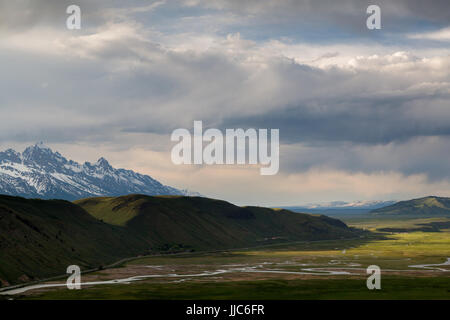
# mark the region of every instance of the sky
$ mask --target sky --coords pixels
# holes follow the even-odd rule
[[[165,184],[243,205],[298,205],[315,202],[369,200],[399,200],[431,195],[450,196],[450,6],[447,0],[345,1],[275,0],[96,1],[34,0],[0,1],[0,150],[11,148],[21,151],[27,146],[42,141],[68,158],[81,162],[107,158],[114,167],[126,168],[150,175]],[[261,176],[258,167],[247,165],[176,165],[172,163],[170,134],[178,127],[192,130],[194,120],[202,120],[205,128],[276,128],[280,130],[280,168],[277,175]],[[76,3],[81,9],[81,30],[66,29],[66,7]],[[375,3],[381,8],[381,30],[370,30],[366,27],[367,7]]]

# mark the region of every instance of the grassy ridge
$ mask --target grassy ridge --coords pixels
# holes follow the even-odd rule
[[[432,196],[422,198],[405,201],[401,201],[389,206],[377,209],[371,211],[372,214],[377,215],[405,215],[424,216],[431,215],[435,216],[440,215],[450,215],[450,198],[438,197]]]
[[[259,245],[272,241],[317,240],[355,237],[355,233],[340,221],[322,216],[315,216],[287,211],[256,207],[239,207],[223,201],[199,197],[156,197],[140,195],[130,195],[116,198],[94,198],[77,201],[76,203],[97,218],[109,223],[123,226],[147,239],[156,246],[179,245],[199,249],[216,249],[241,247]]]

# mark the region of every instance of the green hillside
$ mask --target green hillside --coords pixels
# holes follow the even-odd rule
[[[139,195],[131,195],[115,198],[93,198],[80,200],[75,203],[59,200],[39,200],[5,196],[0,196],[0,281],[3,286],[64,273],[69,264],[78,264],[85,270],[114,262],[122,258],[158,252],[226,249],[262,245],[282,241],[336,239],[354,237],[356,233],[340,221],[323,216],[315,216],[287,211],[255,207],[239,207],[223,201],[197,197],[155,197]]]
[[[432,216],[441,215],[450,215],[450,198],[439,197],[431,196],[422,198],[405,201],[401,201],[389,206],[370,211],[372,214],[381,215],[408,215],[421,216],[434,215]]]
[[[104,223],[94,218],[81,208],[71,202],[60,200],[41,200],[7,196],[0,196],[0,282],[4,285],[27,281],[53,275],[64,274],[68,265],[76,264],[85,269],[94,268],[104,264],[113,262],[121,257],[137,255],[145,250],[147,243],[137,235],[132,237],[122,228]]]
[[[97,218],[109,223],[125,227],[129,230],[147,239],[157,247],[162,247],[182,245],[187,248],[204,249],[216,249],[251,246],[263,244],[273,239],[294,240],[306,240],[335,239],[343,237],[350,237],[354,234],[343,222],[323,216],[315,216],[283,210],[276,210],[258,207],[239,207],[224,201],[198,197],[156,197],[140,195],[130,195],[116,198],[93,198],[76,201],[76,203]]]

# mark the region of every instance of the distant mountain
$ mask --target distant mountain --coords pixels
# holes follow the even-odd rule
[[[309,213],[322,214],[339,217],[350,216],[369,213],[371,210],[387,206],[396,203],[396,201],[380,201],[374,200],[372,201],[357,201],[351,202],[337,201],[322,203],[314,203],[301,206],[291,206],[283,207],[284,209],[291,210],[295,212],[302,212]]]
[[[405,201],[401,201],[389,206],[377,209],[371,211],[372,214],[381,215],[413,215],[417,216],[422,215],[450,215],[450,198],[431,196],[422,198]]]
[[[0,153],[0,194],[19,196],[30,198],[57,199],[73,200],[83,198],[97,196],[115,196],[134,193],[153,195],[198,195],[198,194],[164,185],[147,175],[143,175],[130,170],[112,168],[106,159],[101,158],[95,163],[86,162],[82,164],[66,159],[59,152],[54,152],[48,147],[40,143],[29,147],[22,153],[10,149]]]
[[[336,201],[323,203],[311,204],[306,205],[297,207],[297,208],[318,209],[375,209],[387,206],[396,203],[396,201],[369,200],[363,201],[356,201],[352,202]]]
[[[161,252],[211,250],[238,248],[288,241],[354,238],[361,232],[351,228],[339,220],[323,216],[315,216],[288,211],[257,207],[239,207],[224,201],[198,197],[129,195],[120,197],[92,198],[77,201],[73,203],[62,200],[48,200],[28,199],[0,195],[0,286],[18,283],[53,275],[64,274],[68,264],[78,264],[84,269],[95,268],[126,257]]]

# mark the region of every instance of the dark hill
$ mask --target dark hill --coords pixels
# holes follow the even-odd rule
[[[0,282],[13,284],[18,282],[65,273],[66,268],[71,264],[77,264],[84,269],[93,268],[117,260],[121,257],[137,255],[147,247],[145,241],[137,235],[132,237],[122,228],[104,223],[94,218],[80,207],[70,202],[62,200],[47,200],[27,199],[9,196],[0,196]]]

